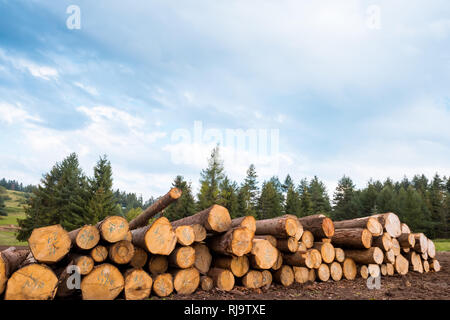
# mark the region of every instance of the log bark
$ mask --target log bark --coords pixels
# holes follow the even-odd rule
[[[341,248],[335,248],[335,260],[341,263],[343,263],[345,259],[345,253],[343,249]]]
[[[139,229],[137,228],[143,227],[147,225],[150,218],[151,218],[161,211],[167,207],[181,196],[182,192],[179,188],[172,188],[169,192],[160,198],[154,203],[146,209],[138,216],[131,221],[129,225],[130,230]]]
[[[334,235],[335,229],[333,221],[329,218],[322,214],[313,215],[304,217],[298,219],[303,226],[304,230],[307,230],[313,233],[314,237],[319,239],[324,238],[330,238]]]
[[[323,242],[315,242],[313,246],[314,249],[320,250],[321,255],[323,263],[332,263],[335,258],[335,252],[334,247],[331,243]]]
[[[231,291],[233,288],[235,283],[235,279],[231,271],[225,269],[217,268],[211,268],[208,274],[213,280],[214,284],[215,287],[221,290],[227,291]]]
[[[34,257],[38,262],[48,264],[53,264],[63,259],[68,253],[71,248],[72,243],[68,234],[60,225],[54,225],[50,226],[44,227],[34,229],[29,239],[28,240],[29,246]]]
[[[209,291],[213,289],[214,285],[212,278],[211,278],[208,276],[201,276],[200,281],[200,286],[203,291]]]
[[[397,237],[401,235],[401,223],[398,217],[398,216],[391,212],[388,212],[388,213],[372,215],[372,217],[377,218],[383,227],[385,231],[389,233],[391,237]]]
[[[108,252],[108,256],[111,261],[116,264],[129,264],[132,259],[134,255],[134,248],[133,244],[129,241],[125,240],[121,240],[121,241],[115,243],[111,245],[110,246]]]
[[[277,242],[277,249],[283,252],[296,252],[299,247],[299,242],[293,237],[287,237],[289,238],[282,239],[278,239]]]
[[[357,273],[357,269],[356,264],[353,259],[349,258],[346,258],[342,264],[343,274],[344,278],[348,280],[354,280],[356,277]]]
[[[295,276],[292,267],[288,265],[283,265],[282,267],[273,273],[273,280],[278,283],[284,285],[282,286],[287,287],[293,284],[295,280]]]
[[[275,263],[277,259],[278,255],[278,250],[274,247],[266,240],[258,239],[254,239],[251,251],[249,255],[250,261],[252,266],[257,269],[270,269]]]
[[[124,274],[124,296],[126,300],[142,300],[147,299],[150,295],[153,283],[152,278],[143,270],[139,268],[128,269]]]
[[[32,263],[15,271],[8,280],[4,297],[4,300],[52,300],[55,296],[58,284],[58,279],[54,272],[47,266],[43,264]]]
[[[177,242],[177,238],[171,224],[167,218],[162,217],[157,219],[150,225],[146,226],[142,228],[132,230],[133,239],[132,243],[136,246],[140,247],[148,251],[153,254],[164,255],[169,255],[173,251],[175,247]]]
[[[177,239],[178,244],[185,246],[188,246],[195,242],[195,235],[193,227],[188,225],[184,225],[186,226],[181,226],[174,228],[174,229]]]
[[[428,239],[427,248],[428,259],[429,258],[435,258],[436,254],[436,252],[434,242],[430,239]]]
[[[296,235],[298,231],[298,224],[296,220],[291,217],[284,216],[278,217],[270,219],[260,220],[256,220],[256,228],[255,235],[272,235],[277,238],[281,238],[292,237]]]
[[[18,249],[14,247],[9,248],[0,252],[0,296],[4,291],[8,280],[12,273],[16,271],[30,253],[29,249]]]
[[[231,228],[231,219],[228,211],[225,207],[215,204],[209,208],[199,212],[191,216],[186,217],[171,223],[175,227],[183,225],[187,225],[200,224],[208,231],[221,233],[227,231]]]
[[[245,217],[236,218],[231,220],[231,228],[241,227],[245,227],[251,231],[253,233],[255,233],[256,229],[256,221],[255,217],[251,216],[243,216]]]
[[[384,257],[383,253],[381,249],[377,247],[373,247],[369,249],[359,250],[344,250],[345,252],[346,257],[353,259],[356,263],[363,264],[379,264],[383,263]]]
[[[312,247],[314,243],[314,236],[310,231],[306,230],[305,229],[301,238],[301,242],[304,244],[307,249],[312,248]]]
[[[325,282],[329,280],[330,276],[330,269],[327,264],[323,263],[322,263],[317,270],[317,278],[321,281]]]
[[[394,266],[396,272],[401,275],[404,275],[408,273],[409,264],[408,260],[401,255],[397,255],[396,258]]]
[[[155,278],[153,282],[153,291],[157,296],[162,297],[166,297],[173,293],[173,289],[174,291],[173,276],[169,273],[161,273],[163,274],[158,274]]]
[[[195,259],[194,266],[202,275],[206,275],[208,272],[210,268],[212,260],[212,256],[209,249],[205,244],[201,243],[194,243],[193,247],[195,251]]]
[[[336,229],[334,234],[331,240],[332,244],[343,248],[360,249],[366,249],[371,247],[372,243],[372,236],[371,232],[367,229],[359,228],[353,228],[349,229]]]
[[[99,263],[103,262],[107,259],[108,255],[108,250],[105,246],[99,245],[95,246],[90,252],[90,256],[93,258],[94,262]]]
[[[292,267],[293,269],[295,282],[302,284],[303,284],[309,281],[309,269],[305,267],[300,267],[294,266]]]
[[[134,268],[144,268],[146,264],[148,259],[148,255],[146,251],[143,249],[138,247],[134,247],[134,254],[130,262],[130,265]]]
[[[374,236],[381,236],[383,233],[383,227],[377,218],[369,216],[368,217],[364,217],[347,220],[339,221],[334,221],[334,225],[335,229],[346,229],[353,228],[362,229],[366,229]]]
[[[402,233],[397,239],[399,243],[402,248],[413,248],[415,245],[415,238],[413,234],[409,233]]]
[[[206,230],[202,225],[198,224],[194,224],[190,226],[193,228],[195,240],[193,241],[198,242],[200,242],[206,239],[207,234]]]
[[[68,233],[72,243],[72,246],[84,250],[89,250],[95,247],[98,243],[100,239],[100,235],[99,230],[94,226],[90,225],[86,225],[82,227],[74,230]]]
[[[285,265],[295,266],[298,267],[302,267],[313,268],[314,266],[314,258],[311,254],[310,252],[303,253],[299,252],[294,252],[296,253],[282,253],[282,260]]]
[[[331,278],[335,281],[340,281],[342,278],[343,274],[343,270],[341,264],[338,262],[335,261],[330,264],[329,265],[330,274]]]
[[[109,243],[114,243],[122,240],[126,238],[129,230],[129,226],[128,222],[125,218],[118,216],[110,216],[100,222],[95,226],[99,229],[101,239]]]
[[[252,244],[254,233],[245,227],[237,227],[227,231],[225,234],[215,236],[209,239],[207,243],[209,248],[213,251],[221,254],[228,255],[242,256],[250,252],[252,248]]]
[[[189,246],[180,246],[182,247],[178,247],[168,256],[169,265],[174,267],[183,269],[190,268],[194,265],[195,261],[195,249]]]
[[[261,239],[269,241],[272,245],[272,246],[277,247],[277,238],[271,235],[256,235],[255,234],[254,239]]]
[[[150,257],[148,265],[148,269],[151,275],[155,276],[161,274],[165,274],[168,269],[168,265],[169,265],[167,256],[158,255],[154,255]]]
[[[243,276],[241,281],[243,286],[250,289],[257,289],[263,286],[263,279],[262,272],[257,270],[251,270]]]
[[[422,253],[426,252],[428,248],[428,240],[424,234],[422,233],[414,233],[415,242],[414,249],[416,251]]]
[[[385,251],[387,251],[391,249],[393,244],[392,243],[392,238],[389,233],[385,233],[382,235],[377,237],[373,237],[372,246],[377,247]]]
[[[219,256],[214,259],[214,267],[224,269],[230,270],[233,274],[234,276],[239,277],[243,277],[249,270],[249,260],[247,256],[236,257],[234,256]]]
[[[175,291],[179,294],[187,295],[194,293],[197,288],[199,287],[200,283],[200,275],[199,271],[195,268],[188,268],[186,269],[180,269],[171,271],[173,278],[173,284]]]
[[[115,266],[105,263],[95,267],[93,271],[83,278],[81,282],[81,288],[83,300],[114,300],[122,291],[124,287],[124,278],[120,271]]]

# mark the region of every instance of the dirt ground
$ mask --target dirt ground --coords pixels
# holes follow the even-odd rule
[[[450,300],[450,252],[438,252],[437,257],[441,265],[441,271],[421,274],[414,272],[410,272],[404,276],[397,275],[388,277],[381,277],[381,288],[371,290],[367,288],[366,280],[358,278],[353,281],[343,280],[336,282],[330,280],[324,283],[317,282],[306,284],[295,284],[287,288],[274,284],[268,289],[251,290],[237,287],[230,292],[225,292],[217,290],[210,292],[199,291],[191,295],[174,295],[166,299],[184,300],[182,299],[207,300],[211,299],[218,300],[230,300],[234,299],[255,300]]]

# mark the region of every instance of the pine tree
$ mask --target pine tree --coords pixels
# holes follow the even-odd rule
[[[282,215],[283,209],[282,202],[280,198],[280,194],[276,186],[272,180],[263,183],[261,194],[258,201],[258,219],[266,219],[271,218]]]
[[[0,216],[7,216],[6,207],[4,198],[0,193]]]
[[[378,195],[379,191],[378,192],[376,184],[371,181],[370,181],[365,189],[361,190],[359,198],[360,200],[360,209],[359,216],[365,216],[373,214],[378,213],[377,200]]]
[[[433,230],[433,237],[444,235],[446,232],[447,223],[446,218],[444,203],[445,199],[444,195],[445,191],[445,186],[442,180],[438,174],[435,174],[430,184],[429,191],[429,207],[431,215],[431,221],[434,227]]]
[[[224,174],[223,163],[220,158],[219,151],[219,146],[216,146],[213,150],[211,154],[210,158],[208,162],[208,167],[201,172],[200,186],[200,191],[198,195],[198,201],[197,206],[198,210],[202,210],[207,208],[214,204],[218,201],[220,192],[219,188],[220,184],[224,178]]]
[[[299,216],[306,216],[311,215],[315,212],[313,212],[313,207],[311,197],[311,195],[309,191],[309,187],[307,179],[302,179],[298,187],[299,201],[299,205],[300,207],[299,212]]]
[[[292,179],[289,174],[286,177],[284,182],[281,187],[282,187],[282,189],[283,193],[287,195],[289,188],[294,186],[294,183]]]
[[[308,189],[311,195],[312,209],[313,213],[316,214],[320,213],[329,216],[331,213],[331,207],[329,197],[327,193],[325,185],[315,176],[311,181]]]
[[[238,203],[237,216],[245,216],[250,215],[255,217],[257,216],[258,194],[257,176],[255,167],[252,163],[247,171],[247,175],[242,185],[239,189],[237,199]]]
[[[284,212],[287,214],[292,214],[300,217],[301,215],[301,205],[300,196],[299,194],[293,185],[290,185],[287,191],[285,209],[284,207]]]
[[[339,181],[335,191],[333,201],[334,205],[331,217],[336,220],[342,220],[356,218],[359,214],[359,205],[355,190],[355,186],[350,178],[344,175]]]
[[[221,183],[219,187],[220,187],[220,191],[218,203],[219,204],[227,208],[232,218],[238,217],[239,213],[238,192],[238,188],[236,183],[229,180],[226,176]]]
[[[377,198],[376,204],[380,212],[396,212],[397,210],[397,205],[395,197],[395,193],[392,186],[388,184],[388,185],[384,186],[383,188],[378,195]]]
[[[194,214],[196,211],[196,206],[194,198],[192,194],[191,184],[186,181],[181,175],[177,176],[172,184],[173,187],[179,188],[182,192],[181,197],[175,202],[170,205],[164,212],[164,216],[168,218],[171,222]]]

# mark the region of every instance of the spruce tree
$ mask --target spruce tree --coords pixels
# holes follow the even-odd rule
[[[282,200],[281,202],[279,191],[276,186],[272,180],[263,183],[261,194],[258,201],[258,219],[266,219],[271,218],[282,215],[283,209]]]
[[[434,227],[433,230],[433,237],[439,236],[445,234],[447,225],[446,221],[446,217],[444,204],[445,198],[444,199],[445,187],[443,181],[438,174],[435,174],[430,184],[429,189],[429,208],[431,215],[431,221]]]
[[[4,198],[0,193],[0,216],[7,216],[6,207]]]
[[[237,216],[245,216],[250,215],[255,217],[257,216],[258,194],[257,176],[255,167],[252,163],[247,170],[247,175],[242,185],[239,189],[237,199],[238,203]]]
[[[378,213],[378,209],[376,204],[379,191],[378,192],[376,184],[371,181],[370,181],[365,189],[361,190],[359,198],[360,200],[360,211],[358,215],[361,216],[365,216]]]
[[[229,180],[226,176],[221,183],[219,187],[220,187],[220,191],[218,203],[219,204],[227,208],[232,218],[239,217],[239,208],[238,197],[237,192],[238,194],[238,188],[236,183]]]
[[[359,206],[358,200],[355,191],[355,187],[351,179],[344,175],[339,181],[334,194],[333,203],[334,204],[332,214],[332,218],[336,220],[341,220],[350,219],[354,218],[358,216]]]
[[[168,218],[171,222],[194,214],[196,211],[196,206],[194,198],[192,194],[191,184],[184,180],[182,176],[178,175],[172,184],[173,187],[179,188],[183,192],[180,198],[169,206],[164,212],[164,216]]]
[[[298,216],[302,216],[301,213],[301,205],[300,196],[296,189],[295,189],[294,185],[290,185],[287,191],[286,200],[284,211],[286,214],[290,214]]]
[[[309,191],[309,187],[307,179],[302,179],[297,189],[298,189],[299,199],[299,205],[300,207],[299,212],[299,216],[308,216],[313,214],[313,207],[311,197],[311,195]]]
[[[219,187],[224,177],[223,161],[220,159],[219,150],[218,144],[213,150],[209,159],[207,168],[202,170],[201,174],[200,185],[200,191],[198,194],[198,201],[197,206],[198,210],[202,210],[207,208],[216,203],[219,199],[219,194],[220,192]]]
[[[317,176],[314,176],[309,185],[309,191],[311,195],[312,208],[313,214],[320,214],[318,213],[324,214],[328,216],[331,214],[331,206],[328,194],[327,193],[325,185],[320,181]]]

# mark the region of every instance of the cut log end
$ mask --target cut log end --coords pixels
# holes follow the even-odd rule
[[[235,283],[235,279],[231,271],[225,269],[217,268],[211,268],[208,274],[213,280],[215,287],[216,287],[221,290],[227,291],[231,291],[233,288]]]
[[[100,235],[99,231],[95,226],[89,225],[85,225],[78,231],[74,240],[75,244],[81,249],[85,250],[89,250],[95,247],[98,243],[100,239]]]
[[[210,252],[208,247],[204,244],[200,243],[194,243],[193,247],[195,251],[195,258],[194,267],[202,274],[207,274],[210,268],[210,267],[212,260],[212,256]]]
[[[345,253],[343,249],[341,248],[335,248],[335,260],[341,263],[344,262],[345,258]]]
[[[145,299],[149,297],[151,292],[153,281],[151,277],[142,269],[131,269],[125,273],[124,282],[125,280],[124,289],[124,295],[126,300],[141,300]]]
[[[307,249],[311,248],[314,244],[314,237],[312,233],[310,231],[306,230],[305,230],[301,238],[301,242],[305,245]]]
[[[343,275],[343,271],[342,267],[340,263],[335,261],[336,262],[333,262],[329,265],[330,273],[331,278],[335,281],[339,281],[341,280]]]
[[[75,262],[75,265],[78,266],[80,274],[82,275],[86,275],[90,273],[93,270],[94,266],[94,261],[92,257],[83,255],[78,257],[77,257],[74,262]]]
[[[313,247],[314,248],[320,251],[323,263],[331,263],[334,261],[335,257],[335,251],[334,247],[331,243],[325,242],[316,242]]]
[[[156,276],[153,283],[153,291],[157,296],[162,297],[166,297],[173,293],[174,288],[173,281],[173,276],[169,273],[164,273]]]
[[[370,217],[367,222],[366,227],[370,233],[374,236],[381,236],[383,233],[383,227],[379,221],[376,218]]]
[[[135,268],[142,268],[146,265],[148,257],[148,256],[147,252],[143,249],[138,247],[135,247],[134,250],[134,254],[130,262],[130,265]]]
[[[149,259],[148,268],[149,272],[153,275],[163,274],[167,272],[168,266],[168,260],[167,256],[158,255],[154,255]]]
[[[189,225],[184,225],[186,226],[180,226],[175,228],[175,232],[177,239],[178,243],[182,245],[187,246],[191,245],[195,240],[195,234],[194,230],[191,225],[190,227]]]
[[[126,238],[129,230],[129,225],[126,219],[122,217],[118,216],[112,216],[108,217],[98,224],[98,227],[100,232],[101,238],[110,243],[115,243],[122,240]]]
[[[125,240],[120,241],[113,244],[109,247],[109,257],[114,263],[119,264],[129,264],[132,259],[134,255],[134,248],[133,244],[129,241]]]
[[[231,225],[231,218],[229,214],[229,212],[225,207],[218,205],[213,205],[209,212],[209,214],[207,220],[207,229],[217,232],[224,232],[230,229]]]
[[[294,274],[295,282],[302,284],[303,284],[309,281],[309,269],[305,267],[298,267],[294,266],[293,269]]]
[[[108,256],[108,250],[105,246],[99,245],[98,245],[92,249],[90,253],[91,256],[96,263],[99,263],[105,261]]]
[[[274,247],[266,240],[258,239],[253,239],[253,245],[251,251],[251,255],[253,267],[260,269],[270,269],[275,263],[278,257],[278,250]]]
[[[429,258],[435,258],[436,252],[434,242],[430,239],[426,239],[428,240],[427,247],[427,253]]]
[[[408,273],[409,264],[408,260],[401,255],[397,255],[399,256],[396,256],[394,267],[396,272],[401,275],[404,275]]]
[[[206,239],[207,233],[205,228],[200,224],[194,224],[191,226],[194,232],[195,242],[200,242]]]
[[[325,217],[322,222],[322,227],[324,234],[327,238],[330,238],[334,236],[335,230],[333,221],[329,218],[327,217]]]
[[[153,254],[164,255],[169,255],[174,249],[176,245],[177,241],[177,237],[168,219],[164,217],[161,217],[154,221],[152,225],[149,227],[145,233],[145,239],[144,239],[147,250]],[[132,230],[137,232],[141,229]]]
[[[353,259],[349,258],[346,258],[343,263],[342,266],[343,272],[343,276],[348,280],[353,280],[356,278],[357,272],[357,267]]]
[[[72,243],[67,231],[66,231],[59,225],[54,225],[35,229],[34,229],[28,241],[30,248],[35,259],[42,263],[51,264],[60,261],[63,257],[67,255],[71,247]]]
[[[263,270],[261,271],[262,277],[262,287],[269,288],[273,280],[273,278],[272,273],[268,270]]]
[[[263,286],[263,279],[262,272],[255,270],[250,270],[249,272],[244,275],[242,279],[242,283],[246,288],[253,289],[257,289]]]
[[[430,269],[436,272],[438,272],[442,269],[441,268],[439,261],[436,259],[432,259],[430,265]]]
[[[330,269],[328,265],[323,263],[322,263],[317,270],[317,275],[318,279],[324,282],[328,281],[330,277]]]
[[[200,286],[203,291],[209,291],[213,289],[214,285],[213,279],[208,276],[202,276],[200,279]]]
[[[175,291],[179,294],[188,295],[186,294],[191,294],[199,287],[200,281],[200,274],[196,268],[190,268],[186,269],[178,270],[173,273],[174,278],[173,283]]]
[[[95,267],[93,271],[83,278],[81,282],[81,288],[83,300],[114,300],[122,291],[124,287],[124,278],[120,271],[115,266],[105,263]]]
[[[283,286],[287,287],[293,284],[295,280],[295,276],[292,267],[287,265],[283,265],[280,269],[275,272],[274,271],[273,277],[276,282],[283,285]]]
[[[189,268],[193,266],[195,262],[195,250],[193,247],[187,246],[177,247],[170,255],[169,258],[169,264],[175,267],[184,269]]]

